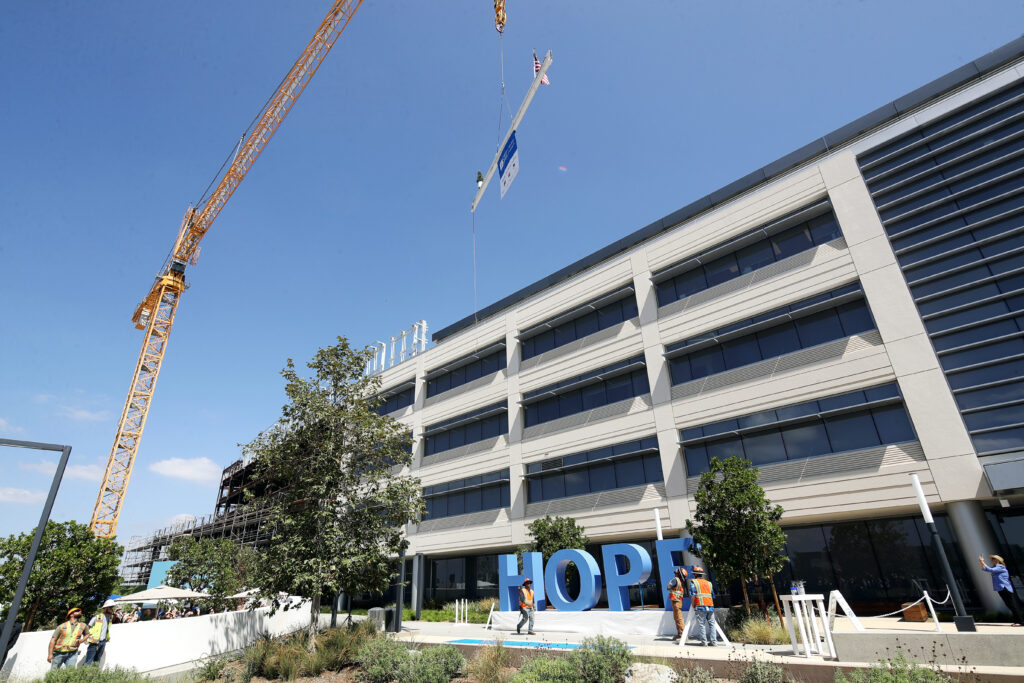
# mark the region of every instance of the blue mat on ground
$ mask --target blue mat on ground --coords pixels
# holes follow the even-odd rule
[[[574,643],[564,643],[541,641],[516,641],[506,640],[501,642],[506,646],[572,650],[580,648],[580,644]],[[495,645],[497,641],[480,639],[473,639],[468,638],[448,641],[446,641],[450,644],[485,645]],[[635,649],[631,645],[629,649]]]

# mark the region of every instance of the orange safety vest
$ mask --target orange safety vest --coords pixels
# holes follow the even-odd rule
[[[77,650],[79,646],[79,639],[85,629],[85,625],[81,621],[74,625],[70,621],[66,621],[58,626],[54,632],[52,638],[57,641],[54,647],[54,652],[72,652]]]
[[[530,609],[534,608],[534,591],[525,587],[520,589],[519,596],[519,605],[521,609]]]
[[[691,579],[691,597],[694,605],[700,607],[714,607],[713,596],[713,589],[711,583],[705,579],[699,578]]]
[[[685,597],[683,582],[677,577],[673,577],[673,578],[668,585],[670,601],[673,602],[682,602]]]

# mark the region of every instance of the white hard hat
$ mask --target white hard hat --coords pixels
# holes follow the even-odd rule
[[[106,609],[104,608],[110,607],[112,608],[117,606],[115,602],[113,600],[107,599],[103,604],[101,608]]]

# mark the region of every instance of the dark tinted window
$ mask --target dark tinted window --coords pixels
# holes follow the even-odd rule
[[[638,311],[635,297],[631,292],[629,296],[601,306],[595,311],[590,311],[570,320],[560,323],[552,330],[548,330],[529,337],[522,342],[521,351],[524,360],[569,343],[638,316]]]

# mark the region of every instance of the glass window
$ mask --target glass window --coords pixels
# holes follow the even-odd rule
[[[481,422],[475,422],[469,424],[464,427],[465,433],[465,443],[475,443],[482,440]]]
[[[690,360],[688,356],[683,356],[670,360],[670,371],[673,384],[679,384],[690,381],[693,377],[690,366]]]
[[[721,372],[726,369],[721,349],[717,347],[707,348],[688,355],[691,375],[695,379],[707,376]]]
[[[615,471],[617,487],[622,488],[640,485],[645,483],[645,478],[642,457],[632,457],[621,459],[615,462]]]
[[[465,513],[472,513],[481,511],[482,507],[482,502],[481,491],[478,487],[473,489],[469,489],[464,492],[464,507]]]
[[[646,482],[651,483],[663,481],[663,475],[660,454],[656,453],[644,455],[643,462],[644,474]]]
[[[737,251],[736,257],[740,273],[744,274],[773,263],[774,259],[773,251],[770,242],[763,240]]]
[[[607,404],[606,389],[604,382],[599,382],[585,387],[580,390],[583,410],[587,410]]]
[[[459,492],[460,493],[451,493],[446,496],[448,503],[448,516],[452,516],[465,513],[465,498],[463,493]]]
[[[847,407],[863,404],[865,400],[863,392],[851,392],[849,393],[820,399],[818,403],[820,411],[824,412],[841,409]]]
[[[575,390],[558,396],[558,408],[560,416],[572,415],[582,411],[581,391]]]
[[[788,459],[794,459],[817,456],[828,453],[832,450],[823,424],[817,422],[781,428],[781,434],[786,448]]]
[[[1018,337],[940,356],[940,362],[944,369],[953,369],[993,360],[1009,357],[1024,353],[1024,338]]]
[[[780,432],[776,429],[744,435],[742,439],[744,451],[747,459],[751,460],[755,465],[786,460],[786,452]]]
[[[813,246],[813,242],[811,238],[809,230],[805,226],[801,225],[787,230],[771,238],[772,245],[775,253],[776,259],[780,260],[809,249]]]
[[[454,370],[450,373],[451,383],[452,386],[455,387],[459,386],[465,383],[466,379],[465,374],[466,367],[464,366]]]
[[[1013,382],[1006,384],[962,393],[955,396],[960,409],[968,409],[1008,402],[1024,400],[1024,382]],[[1022,409],[1021,421],[1024,421],[1024,409]]]
[[[463,428],[460,427],[449,430],[448,435],[449,433],[450,448],[456,448],[465,445],[465,432]]]
[[[544,500],[542,489],[542,481],[538,478],[528,479],[528,498],[529,502],[540,502]]]
[[[971,436],[973,442],[976,450],[981,453],[1013,449],[1018,449],[1024,447],[1024,428],[1020,427],[1005,429]]]
[[[616,303],[603,307],[598,310],[598,325],[601,330],[623,322],[623,317],[621,305]]]
[[[709,288],[721,283],[735,278],[740,273],[737,264],[735,254],[729,254],[704,266],[705,273],[707,280],[707,284]]]
[[[496,416],[482,421],[480,424],[481,433],[480,434],[481,440],[493,438],[498,436],[500,432],[500,422],[503,418],[503,416]]]
[[[817,401],[812,401],[799,404],[777,408],[775,411],[780,421],[788,420],[818,413]]]
[[[842,305],[838,309],[844,332],[848,336],[876,329],[865,300],[861,300]]]
[[[1017,405],[998,407],[965,414],[964,418],[966,426],[970,430],[984,429],[1011,425],[1024,422],[1024,407]]]
[[[675,290],[677,298],[684,298],[705,289],[709,286],[706,279],[703,268],[698,267],[693,270],[681,274],[675,278]]]
[[[693,446],[687,446],[683,449],[686,462],[687,476],[695,476],[708,470],[709,464],[706,447],[703,445],[697,445]]]
[[[640,396],[649,392],[649,381],[645,368],[644,370],[634,371],[632,374],[632,380],[633,396]]]
[[[806,348],[845,337],[836,309],[828,309],[800,319],[795,321],[802,346]]]
[[[560,416],[558,409],[558,397],[553,397],[541,401],[537,404],[538,408],[538,415],[537,422],[541,423],[556,419]]]
[[[731,341],[724,342],[722,345],[722,350],[727,367],[736,367],[757,362],[761,360],[761,355],[756,338],[751,335],[747,335]]]
[[[762,357],[766,359],[784,355],[800,348],[800,344],[795,327],[791,322],[757,332],[757,337]]]
[[[709,461],[716,457],[723,460],[733,456],[740,457],[744,456],[741,438],[737,437],[710,442],[706,444],[708,459]]]
[[[786,553],[790,560],[794,576],[803,579],[806,583],[806,592],[829,592],[837,582],[832,571],[832,564],[824,534],[821,526],[786,529]]]
[[[582,495],[590,492],[590,488],[588,468],[582,467],[577,469],[564,472],[565,495],[568,496]]]
[[[610,379],[606,381],[607,399],[609,403],[612,403],[632,397],[632,380],[631,376],[627,374]]]
[[[488,486],[481,489],[481,509],[488,510],[501,507],[501,486]]]
[[[818,245],[834,240],[841,236],[841,231],[837,221],[833,215],[830,213],[809,221],[809,227],[814,243]]]
[[[880,441],[869,412],[861,412],[831,417],[825,420],[826,429],[834,452],[839,452],[860,449],[879,445]]]
[[[1013,320],[1004,319],[950,334],[933,337],[933,343],[937,351],[944,351],[960,346],[978,342],[1017,332],[1018,328]]]
[[[872,415],[882,443],[887,444],[915,440],[915,435],[906,411],[903,405],[894,405],[872,409]]]
[[[1024,377],[1024,358],[957,373],[951,373],[947,375],[952,388],[956,389],[968,387],[1013,377]]]
[[[614,465],[608,461],[603,463],[595,463],[589,467],[589,474],[591,491],[597,492],[616,488]]]
[[[593,311],[575,320],[576,334],[578,338],[582,338],[599,330],[598,323],[598,313]]]

